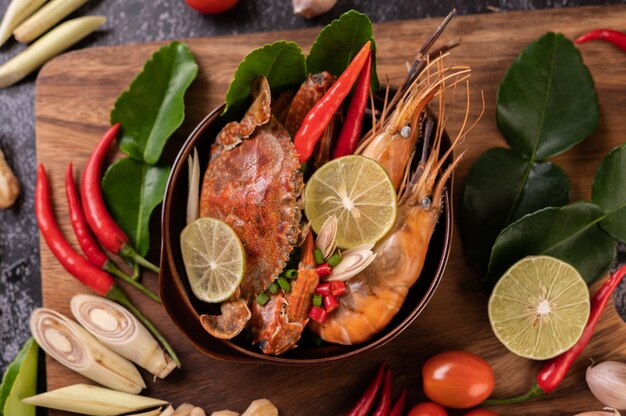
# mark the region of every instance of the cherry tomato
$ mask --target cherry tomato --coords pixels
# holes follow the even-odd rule
[[[422,374],[425,394],[431,400],[446,407],[460,409],[475,407],[488,398],[494,389],[495,381],[493,370],[485,360],[471,353],[460,351],[451,351],[438,354],[427,360],[422,369]]]
[[[464,414],[466,415],[463,416],[499,416],[498,414],[492,411],[485,409],[476,409]]]
[[[211,14],[220,13],[225,11],[233,7],[239,0],[185,0],[188,6],[201,13],[206,14]]]
[[[448,416],[448,414],[444,408],[439,405],[435,403],[428,402],[418,404],[411,409],[407,415],[408,416]]]

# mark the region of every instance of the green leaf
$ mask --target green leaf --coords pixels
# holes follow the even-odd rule
[[[604,158],[597,171],[592,188],[592,201],[602,208],[605,212],[606,216],[600,224],[603,229],[617,239],[622,241],[626,241],[626,144],[614,149]]]
[[[471,168],[467,177],[460,208],[460,220],[461,234],[466,252],[471,261],[485,271],[488,264],[492,246],[503,228],[525,215],[548,206],[562,206],[568,202],[569,186],[567,176],[558,166],[548,162],[532,163],[512,150],[503,148],[495,148],[487,151],[480,156]]]
[[[299,46],[295,42],[278,41],[267,45],[253,51],[242,60],[237,69],[226,95],[226,107],[222,115],[227,119],[235,119],[241,116],[249,104],[251,92],[251,84],[255,78],[262,75],[266,77],[273,93],[289,87],[299,86],[306,78],[305,58]]]
[[[15,358],[9,365],[4,373],[0,387],[0,415],[11,416],[9,415],[34,416],[36,410],[35,406],[23,404],[21,399],[35,395],[37,387],[38,345],[34,342],[33,338],[29,338],[22,347]]]
[[[197,75],[198,67],[192,54],[187,45],[177,42],[173,42],[157,50],[146,63],[143,69],[130,84],[129,88],[118,97],[110,116],[111,123],[120,123],[122,127],[119,143],[121,150],[138,161],[144,161],[151,165],[157,163],[168,139],[184,120],[184,93]]]
[[[497,99],[497,124],[511,147],[532,161],[545,159],[565,151],[592,134],[598,125],[599,107],[592,77],[582,60],[580,53],[573,43],[561,34],[548,33],[538,40],[530,44],[518,57],[508,70],[498,90]]]
[[[102,190],[110,213],[122,229],[127,233],[132,244],[137,250],[140,255],[145,256],[149,248],[150,243],[149,232],[149,220],[154,209],[162,202],[169,173],[171,167],[162,165],[151,166],[138,162],[130,158],[124,158],[111,165],[104,176],[102,182]]]
[[[588,283],[592,282],[603,275],[608,270],[616,255],[616,242],[597,225],[605,215],[599,207],[589,202],[579,202],[560,208],[547,208],[526,216],[504,229],[497,239],[492,250],[488,273],[483,283],[490,289],[508,268],[520,259],[530,255],[549,255],[565,261],[577,269]]]
[[[322,29],[312,46],[306,62],[308,73],[313,74],[327,71],[336,76],[341,75],[364,44],[370,40],[373,53],[371,87],[373,91],[379,90],[379,82],[376,74],[375,45],[371,21],[366,15],[351,9]]]

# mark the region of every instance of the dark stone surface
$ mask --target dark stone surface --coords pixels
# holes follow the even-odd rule
[[[345,11],[354,8],[368,14],[373,21],[419,18],[444,15],[454,6],[460,14],[489,12],[488,6],[494,6],[503,10],[527,10],[539,8],[555,8],[580,5],[625,4],[626,0],[497,0],[490,2],[475,0],[440,1],[436,0],[398,0],[376,1],[339,0],[337,7],[325,16],[309,21],[292,14],[291,2],[284,0],[243,0],[233,9],[218,16],[202,16],[186,7],[181,0],[93,0],[73,15],[98,14],[105,15],[108,19],[105,30],[92,35],[76,47],[84,47],[214,35],[291,29],[325,24]],[[10,165],[14,168],[23,188],[22,196],[13,208],[0,211],[0,325],[0,373],[18,351],[19,347],[29,336],[28,317],[31,310],[41,303],[39,251],[38,233],[33,212],[33,199],[36,167],[34,125],[34,74],[20,83],[0,92],[0,147],[5,153]],[[0,48],[0,64],[23,48],[12,40]],[[626,293],[622,290],[615,299],[621,310],[626,303]],[[4,12],[10,0],[0,0],[0,13]]]

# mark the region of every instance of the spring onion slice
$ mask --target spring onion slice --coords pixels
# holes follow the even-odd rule
[[[176,365],[172,359],[161,347],[145,327],[127,309],[116,303],[102,297],[85,294],[74,295],[71,300],[70,305],[73,316],[86,330],[108,348],[127,359],[147,370],[152,374],[162,379],[169,375]]]
[[[140,411],[167,404],[166,401],[107,389],[102,387],[82,384],[76,384],[24,399],[23,402],[32,405],[65,411],[96,416],[113,416]]]
[[[33,336],[38,344],[45,352],[64,366],[94,381],[112,389],[129,393],[138,393],[146,386],[138,371],[132,363],[106,347],[74,321],[53,310],[45,308],[38,308],[33,311],[30,320],[30,328]]]

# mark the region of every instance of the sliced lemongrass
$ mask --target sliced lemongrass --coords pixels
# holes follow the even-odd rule
[[[322,225],[318,234],[315,240],[315,244],[317,248],[321,250],[323,255],[324,259],[326,259],[332,255],[337,246],[336,239],[338,221],[336,216],[333,215],[327,218]]]
[[[0,46],[2,46],[9,38],[16,27],[44,4],[46,0],[13,0],[7,8],[0,25]]]
[[[19,81],[51,59],[91,33],[106,22],[106,18],[102,16],[89,16],[70,20],[60,25],[45,35],[30,46],[0,67],[0,88],[5,88]]]
[[[51,0],[35,13],[14,29],[13,34],[16,40],[23,43],[29,43],[36,39],[53,27],[64,18],[87,2],[87,0]]]
[[[260,399],[252,402],[248,408],[241,416],[278,416],[278,410],[273,403],[266,399]]]
[[[147,370],[152,374],[162,379],[169,375],[176,365],[172,359],[161,347],[145,327],[126,309],[120,305],[107,299],[97,296],[85,294],[79,294],[72,298],[70,304],[73,316],[84,328],[108,348]]]
[[[81,384],[75,384],[21,400],[27,404],[59,410],[96,416],[114,416],[147,409],[168,404],[166,401],[117,391],[97,386]]]
[[[372,251],[373,247],[373,244],[367,244],[355,247],[346,251],[341,254],[341,260],[337,266],[333,267],[331,274],[324,280],[329,281],[346,281],[353,277],[368,267],[375,258],[376,254]]]
[[[198,151],[195,147],[193,154],[188,157],[188,184],[187,215],[186,219],[188,225],[198,218],[200,186],[200,171]]]
[[[49,355],[63,365],[76,372],[98,383],[115,390],[130,393],[138,393],[146,386],[140,374],[132,363],[103,345],[76,322],[53,310],[45,308],[38,308],[33,311],[30,320],[30,328],[33,336],[41,348]]]

